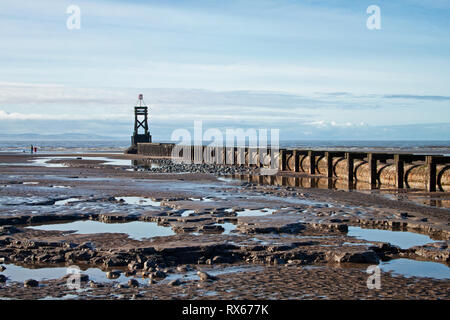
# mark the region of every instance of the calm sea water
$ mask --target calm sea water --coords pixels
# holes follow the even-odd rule
[[[450,141],[372,141],[350,140],[332,140],[328,141],[320,140],[288,140],[280,142],[280,146],[284,148],[324,149],[332,150],[367,151],[373,150],[376,151],[405,151],[417,153],[430,153],[450,155]],[[29,152],[31,144],[38,147],[38,152],[98,152],[102,151],[115,152],[121,152],[130,145],[130,141],[128,140],[99,140],[95,141],[91,140],[87,141],[79,140],[70,141],[64,140],[46,140],[38,141],[34,140],[22,141],[0,141],[0,152]],[[169,141],[160,141],[163,142],[171,142]]]

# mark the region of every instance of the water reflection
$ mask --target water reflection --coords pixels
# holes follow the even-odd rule
[[[423,205],[446,208],[450,208],[450,193],[443,193],[430,195],[425,193],[421,190],[412,190],[400,192],[396,190],[390,189],[373,188],[370,183],[360,182],[350,184],[346,181],[341,179],[321,177],[304,177],[265,175],[234,174],[234,175],[225,176],[229,179],[235,179],[261,185],[268,185],[289,187],[296,188],[312,188],[336,190],[356,191],[373,193],[376,192],[381,193],[392,200],[409,200]]]

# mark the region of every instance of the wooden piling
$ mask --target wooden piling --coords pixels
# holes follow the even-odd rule
[[[404,188],[404,160],[402,156],[403,155],[396,154],[395,156],[394,154],[394,159],[396,167],[396,186],[399,190],[400,189]]]
[[[311,151],[308,151],[309,160],[310,164],[310,174],[313,175],[315,174],[316,168],[315,156],[315,152],[310,150]]]
[[[377,185],[377,181],[378,177],[377,170],[378,161],[376,157],[373,153],[369,153],[368,156],[368,160],[370,173],[369,182],[371,186],[371,189],[375,189]]]
[[[437,178],[436,162],[433,156],[428,156],[426,157],[426,161],[428,168],[428,191],[431,192],[436,192]]]
[[[332,178],[333,176],[333,157],[332,153],[328,152],[326,152],[325,155],[327,163],[327,176],[328,178]]]
[[[294,172],[299,172],[299,155],[297,151],[298,150],[294,150],[293,152],[294,164]]]

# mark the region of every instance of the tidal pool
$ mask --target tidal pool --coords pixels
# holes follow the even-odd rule
[[[83,157],[82,159],[78,159],[75,157],[69,157],[64,156],[60,157],[42,157],[32,160],[31,165],[35,166],[56,167],[66,167],[66,165],[62,163],[50,163],[47,161],[54,160],[87,160],[104,161],[103,165],[126,166],[132,166],[132,160],[128,159],[116,159],[104,157]]]
[[[70,198],[68,199],[67,199],[55,201],[55,205],[66,205],[72,202],[80,201],[80,199],[78,198]]]
[[[57,279],[70,274],[74,274],[77,270],[70,267],[60,267],[38,268],[27,268],[12,264],[6,264],[6,269],[3,273],[8,279],[8,281],[17,282],[23,282],[28,279],[33,279],[39,281]],[[110,279],[106,277],[106,272],[98,268],[80,268],[79,273],[88,275],[90,280],[97,282],[126,282],[130,277],[126,277],[122,272],[119,277],[115,279]],[[143,285],[144,279],[138,277],[136,279],[140,281]],[[148,278],[146,282],[148,282]]]
[[[387,272],[391,271],[393,274],[402,275],[406,277],[423,277],[439,279],[450,279],[450,268],[443,264],[434,262],[411,260],[413,259],[405,259],[396,259],[386,262],[381,262],[380,267],[383,271]]]
[[[161,226],[154,222],[150,222],[136,221],[124,223],[105,223],[97,221],[86,220],[84,221],[78,221],[60,224],[49,224],[38,226],[31,226],[26,228],[38,230],[51,231],[73,231],[77,234],[87,234],[110,233],[122,233],[126,234],[131,238],[137,240],[141,240],[145,238],[149,238],[161,236],[167,236],[176,235],[170,227]]]
[[[431,243],[438,242],[433,240],[428,236],[411,232],[401,231],[380,230],[376,229],[366,229],[358,227],[348,227],[348,235],[356,238],[368,241],[386,242],[399,247],[403,249],[407,249],[414,246],[418,246]]]
[[[132,196],[129,196],[125,197],[116,197],[117,200],[122,200],[127,204],[139,205],[146,206],[160,206],[161,204],[161,202],[150,200],[152,199],[141,197]]]
[[[248,217],[261,216],[265,216],[273,214],[276,210],[277,209],[270,209],[266,208],[264,209],[245,209],[242,211],[240,211],[236,212],[238,217]]]
[[[218,224],[216,224],[223,227],[224,228],[224,232],[221,234],[229,234],[233,231],[236,230],[237,226],[234,224],[232,223],[227,222]]]

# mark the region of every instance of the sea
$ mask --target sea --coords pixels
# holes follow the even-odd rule
[[[280,148],[293,148],[313,150],[325,150],[356,151],[367,152],[371,151],[376,152],[407,152],[417,154],[433,154],[450,156],[450,140],[431,141],[412,141],[414,140],[402,141],[362,140],[285,140],[280,142]],[[130,139],[125,140],[28,140],[24,141],[18,140],[4,141],[0,140],[0,152],[5,153],[25,153],[30,152],[30,145],[38,147],[38,153],[65,153],[108,152],[114,153],[123,151],[130,146]],[[157,141],[161,143],[171,141]]]

